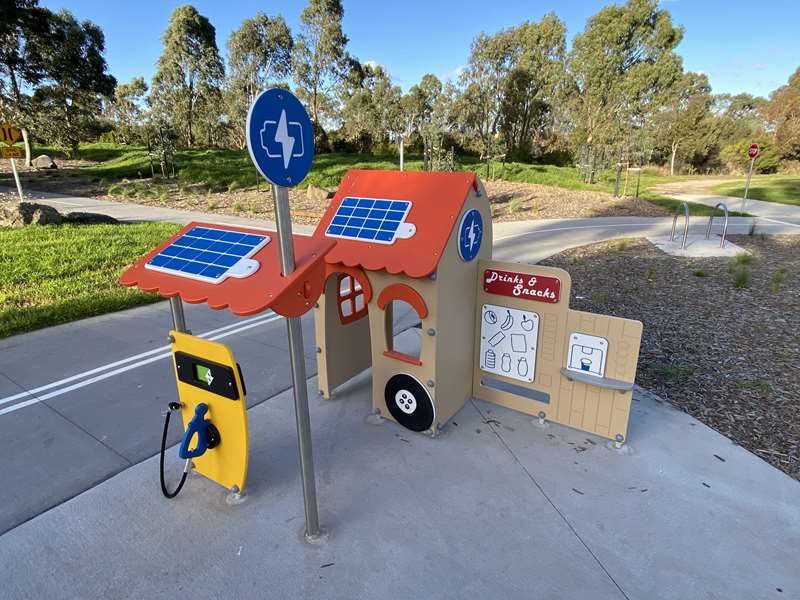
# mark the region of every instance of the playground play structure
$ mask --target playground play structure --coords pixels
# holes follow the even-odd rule
[[[269,90],[258,97],[248,120],[250,150],[257,167],[272,181],[278,227],[276,232],[192,222],[125,271],[120,282],[169,297],[174,327],[170,333],[179,398],[169,409],[181,414],[185,431],[178,451],[186,466],[179,488],[170,492],[163,477],[168,415],[162,445],[162,489],[167,498],[177,494],[190,467],[240,497],[245,488],[248,444],[244,378],[231,352],[224,345],[195,338],[187,332],[181,302],[202,303],[243,316],[270,310],[287,317],[306,512],[306,539],[319,535],[299,316],[314,311],[320,395],[329,399],[338,387],[365,369],[372,369],[372,415],[434,437],[471,397],[602,436],[619,445],[625,443],[642,328],[640,322],[569,309],[571,276],[561,269],[492,260],[492,224],[488,197],[475,174],[355,170],[347,173],[312,236],[292,235],[285,184],[296,185],[306,173],[290,173],[292,156],[308,161],[313,147],[308,119],[296,99],[284,90]],[[398,303],[409,305],[419,318],[419,349],[411,353],[395,345],[393,327]]]

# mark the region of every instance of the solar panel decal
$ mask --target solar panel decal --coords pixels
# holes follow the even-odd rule
[[[169,274],[216,284],[222,282],[228,277],[245,277],[255,272],[260,264],[251,257],[272,240],[269,236],[205,227],[193,227],[153,257],[145,264],[145,268]]]
[[[326,230],[326,236],[387,244],[393,244],[397,238],[411,237],[415,230],[413,225],[404,222],[412,205],[410,201],[400,200],[391,200],[347,197],[343,199]]]

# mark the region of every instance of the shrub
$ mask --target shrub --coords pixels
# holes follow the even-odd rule
[[[747,139],[743,139],[723,147],[720,154],[723,161],[730,171],[742,173],[748,171],[750,160],[747,153],[749,147],[752,142]],[[754,172],[759,173],[776,173],[780,164],[780,158],[773,142],[765,138],[761,138],[756,140],[760,147],[760,151],[754,165]]]
[[[750,270],[745,266],[740,266],[733,271],[733,283],[735,288],[740,289],[746,288],[749,284],[751,276]]]

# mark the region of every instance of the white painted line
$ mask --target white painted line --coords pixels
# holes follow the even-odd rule
[[[779,220],[766,217],[756,217],[756,220],[763,220],[778,224],[792,227],[796,227],[800,228],[800,224],[793,223]],[[756,223],[756,227],[759,225]]]
[[[85,205],[60,201],[47,198],[43,198],[39,200],[41,200],[44,202],[50,202],[67,206],[80,207]]]
[[[35,396],[39,393],[96,374],[152,355],[170,350],[170,345],[166,345],[110,363],[77,374],[33,389],[0,399],[0,406],[27,396]],[[270,322],[275,319],[269,318],[275,314],[270,311],[269,313],[234,323],[201,334],[197,337],[207,338],[221,332],[255,323],[258,324]],[[236,329],[237,332],[245,329]]]
[[[28,400],[0,410],[0,416],[4,415],[34,404],[59,396],[92,384],[112,377],[139,367],[144,366],[171,356],[171,352],[166,352],[91,378]],[[224,332],[207,339],[214,341],[284,318],[279,315],[275,315],[268,319],[250,323],[232,330]],[[161,348],[155,350],[161,350]]]
[[[638,223],[634,224],[610,224],[598,225],[576,226],[562,227],[558,228],[540,229],[493,238],[497,241],[532,235],[561,231],[566,231],[582,229],[595,229],[628,228],[635,227],[646,228],[662,226],[668,228],[671,226],[667,224],[647,224]]]

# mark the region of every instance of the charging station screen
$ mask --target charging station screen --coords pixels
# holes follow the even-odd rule
[[[211,370],[209,367],[196,363],[194,365],[194,376],[195,380],[206,385],[210,385],[213,380]]]

